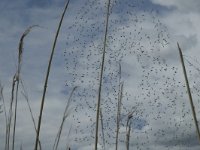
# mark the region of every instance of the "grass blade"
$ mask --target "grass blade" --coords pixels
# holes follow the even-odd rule
[[[123,89],[123,83],[121,81],[121,65],[119,62],[119,82],[118,89],[119,87],[118,92],[118,96],[117,111],[116,126],[116,144],[115,142],[116,148],[114,149],[118,150],[118,140],[119,136],[120,122],[121,109],[122,103]]]
[[[15,73],[14,78],[16,83],[15,98],[14,116],[13,134],[12,149],[13,150],[14,150],[15,142],[15,132],[16,128],[17,114],[17,109],[18,99],[18,95],[20,75],[22,63],[23,46],[24,38],[26,37],[33,27],[35,27],[38,25],[33,25],[35,26],[31,26],[27,29],[25,31],[22,35],[20,39],[18,51],[18,64],[16,74]]]
[[[35,146],[34,150],[37,150],[38,148],[38,144],[40,132],[41,123],[42,119],[42,115],[43,111],[45,98],[46,94],[48,81],[51,67],[53,57],[57,41],[60,30],[65,14],[68,7],[69,1],[71,0],[68,0],[66,4],[60,20],[57,30],[53,44],[53,45],[51,53],[49,60],[48,65],[46,76],[44,86],[42,98],[40,108],[39,120],[38,121],[37,132],[35,142]]]
[[[197,134],[199,141],[200,143],[200,133],[199,129],[198,122],[196,115],[196,113],[193,101],[192,96],[190,89],[189,83],[186,70],[183,57],[182,51],[179,45],[179,43],[177,43],[178,48],[180,56],[181,64],[182,64],[183,72],[185,79],[187,90],[187,91],[189,98],[190,103],[192,111],[192,113],[194,120],[195,125]]]
[[[114,149],[118,150],[118,141],[119,135],[120,123],[121,109],[122,103],[123,89],[123,83],[119,83],[119,87],[118,100],[117,109],[117,113],[116,126],[117,124],[116,133],[116,148]]]
[[[134,111],[133,111],[128,114],[128,115],[126,127],[126,149],[129,150],[130,139],[131,125],[132,124],[131,120],[133,116]]]
[[[63,116],[62,121],[60,126],[56,137],[55,140],[53,147],[53,150],[57,150],[61,135],[64,123],[66,119],[69,115],[69,112],[68,112],[71,101],[71,99],[75,90],[76,90],[77,86],[72,89],[74,90],[72,90],[66,106],[65,109]]]
[[[101,66],[100,74],[99,87],[98,94],[97,105],[96,120],[95,138],[95,150],[97,150],[98,138],[99,122],[100,109],[101,95],[102,86],[103,76],[104,66],[105,60],[106,48],[107,40],[108,26],[110,11],[110,1],[112,0],[108,0],[107,10],[106,17],[106,23],[105,27],[106,26],[104,38],[103,48],[103,52]]]
[[[71,126],[68,133],[67,137],[67,141],[66,144],[67,142],[66,146],[66,150],[70,150],[69,141],[69,139],[68,139],[71,133],[72,127],[73,126]]]
[[[103,145],[103,149],[106,150],[105,144],[105,140],[104,127],[103,118],[102,109],[100,109],[101,125],[102,135]]]

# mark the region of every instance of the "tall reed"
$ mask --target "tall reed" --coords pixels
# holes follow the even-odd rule
[[[77,87],[77,86],[72,89],[74,90],[72,90],[70,95],[66,106],[64,112],[63,116],[59,129],[56,137],[54,142],[53,149],[53,150],[57,150],[58,148],[58,146],[60,139],[63,127],[64,124],[66,119],[69,115],[69,108],[73,94]]]
[[[121,82],[121,64],[119,64],[119,83],[118,87],[119,85],[118,89],[119,87],[118,92],[118,96],[117,111],[116,126],[116,148],[114,149],[118,150],[118,141],[119,135],[120,123],[121,109],[122,103],[123,89],[124,84],[125,83]]]
[[[106,150],[105,141],[104,127],[103,117],[102,110],[100,107],[100,111],[101,125],[102,137],[103,145],[103,149]]]
[[[10,144],[12,144],[11,146],[12,150],[14,150],[15,146],[15,134],[17,118],[18,94],[20,79],[22,77],[20,77],[22,62],[23,47],[23,43],[25,38],[31,30],[32,28],[37,26],[38,25],[33,25],[26,29],[25,31],[22,35],[20,39],[18,50],[18,58],[17,69],[12,79],[11,96],[10,104],[9,109],[8,115],[6,120],[6,137],[5,146],[5,150],[9,150]],[[13,127],[12,138],[11,135],[11,130],[12,126],[11,125],[13,121]],[[12,143],[10,143],[11,137],[12,139]],[[13,115],[14,113],[14,118],[13,119]],[[13,111],[14,108],[14,112]]]
[[[179,43],[177,43],[178,49],[179,50],[181,65],[182,63],[183,72],[185,79],[187,90],[188,95],[192,111],[193,119],[194,117],[194,122],[196,129],[197,135],[200,143],[200,133],[199,129],[198,122],[196,115],[195,107],[193,101],[192,95],[191,93],[188,79],[185,65],[183,56],[182,51],[179,45]]]
[[[127,119],[126,130],[126,149],[129,150],[130,138],[131,126],[132,122],[131,124],[131,118],[134,116],[131,114],[129,114]]]
[[[3,101],[3,104],[0,104],[0,113],[3,113],[4,110],[2,110],[2,105],[4,107],[4,96],[3,96],[3,87],[0,80],[0,101]],[[3,114],[6,115],[6,114]],[[3,108],[4,109],[4,108]],[[5,113],[6,113],[6,112]]]
[[[61,27],[65,14],[69,4],[70,0],[68,0],[66,4],[60,20],[57,30],[54,41],[53,40],[53,45],[49,60],[48,65],[47,71],[46,74],[45,81],[44,85],[42,98],[40,108],[39,120],[38,121],[37,132],[35,142],[35,146],[34,150],[37,150],[38,149],[38,145],[40,133],[41,122],[42,120],[42,116],[44,105],[45,99],[47,88],[49,76],[51,68],[52,60],[54,55],[55,49],[57,42],[58,37]]]
[[[107,7],[106,17],[105,32],[103,46],[103,51],[101,65],[99,85],[98,96],[97,103],[96,118],[96,127],[95,132],[96,130],[95,135],[95,150],[97,150],[98,141],[98,137],[99,123],[100,107],[101,103],[102,87],[103,75],[105,62],[106,46],[107,42],[108,26],[110,11],[110,1],[112,0],[108,0]]]
[[[23,46],[24,38],[26,37],[33,27],[35,27],[38,25],[33,25],[35,26],[30,26],[23,34],[20,39],[18,51],[18,60],[17,71],[14,77],[15,81],[13,82],[16,82],[15,98],[14,116],[13,134],[12,149],[13,150],[14,150],[15,146],[15,134],[16,126],[17,116],[18,96],[18,92],[19,88],[20,80],[21,77],[20,77],[22,62]]]

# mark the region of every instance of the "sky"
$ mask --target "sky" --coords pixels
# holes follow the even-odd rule
[[[134,112],[131,121],[130,149],[145,150],[196,150],[200,148],[197,137],[180,62],[177,46],[177,41],[182,48],[198,119],[200,119],[199,96],[199,88],[200,82],[198,57],[200,45],[199,25],[200,21],[200,1],[194,0],[142,0],[111,0],[105,60],[105,65],[103,77],[101,106],[103,121],[99,130],[99,149],[103,149],[103,134],[105,139],[105,150],[111,150],[115,149],[116,120],[119,85],[123,83],[123,94],[120,121],[119,149],[125,149],[126,131],[126,124],[129,113]],[[94,144],[96,107],[105,27],[107,0],[71,0],[62,25],[58,40],[50,74],[42,121],[40,138],[43,150],[48,150],[52,148],[63,114],[71,93],[76,86],[68,111],[69,115],[66,120],[58,149],[65,149],[68,145],[73,150],[93,150]],[[36,123],[38,118],[45,76],[51,49],[60,17],[66,2],[65,0],[0,0],[0,81],[4,88],[4,94],[6,110],[8,114],[12,81],[17,65],[18,44],[23,33],[31,25],[38,25],[25,37],[21,76],[32,110]],[[23,89],[21,85],[18,104],[15,149],[20,149],[21,144],[27,150],[34,148],[35,132],[27,102],[21,93]],[[4,110],[0,115],[0,149],[4,149],[5,139],[5,119]],[[0,104],[4,104],[1,99]]]

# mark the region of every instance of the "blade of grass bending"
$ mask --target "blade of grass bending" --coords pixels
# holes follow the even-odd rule
[[[69,98],[66,106],[65,109],[62,120],[61,124],[56,137],[54,142],[53,149],[53,150],[57,150],[60,139],[60,138],[62,131],[64,123],[66,119],[69,115],[68,111],[71,101],[71,99],[75,90],[76,90],[77,86],[72,89],[74,90],[72,90]]]
[[[38,121],[37,132],[35,142],[35,146],[34,150],[37,150],[38,144],[39,139],[40,131],[42,116],[44,105],[44,104],[46,93],[48,81],[50,71],[53,57],[55,49],[55,48],[57,41],[60,30],[65,14],[68,7],[69,3],[70,0],[68,0],[66,4],[60,20],[57,30],[53,44],[52,50],[50,56],[48,64],[48,68],[47,69],[45,81],[44,86],[42,98],[40,108],[39,120]]]
[[[190,89],[189,82],[187,76],[187,74],[184,62],[182,51],[179,45],[179,43],[177,43],[178,48],[180,56],[181,64],[182,64],[183,72],[185,79],[187,90],[189,98],[192,111],[192,113],[194,120],[195,125],[197,133],[197,135],[200,143],[200,133],[199,129],[198,122],[196,115],[195,109],[193,101],[192,96]]]
[[[106,17],[105,33],[104,37],[103,50],[102,58],[101,67],[100,73],[99,88],[98,93],[97,106],[96,119],[95,140],[95,150],[97,150],[98,138],[99,122],[100,109],[101,95],[102,86],[103,76],[104,67],[105,59],[106,47],[107,41],[108,25],[109,18],[110,12],[110,1],[112,0],[108,0],[107,10]]]
[[[18,62],[17,71],[14,77],[16,81],[15,99],[15,105],[14,110],[15,108],[14,114],[14,118],[13,133],[12,149],[13,150],[14,150],[15,142],[15,134],[16,126],[17,116],[17,112],[18,96],[19,84],[21,68],[22,62],[23,46],[24,39],[28,34],[31,30],[33,28],[38,26],[39,25],[35,25],[31,26],[27,29],[25,31],[21,37],[20,39],[18,51]]]

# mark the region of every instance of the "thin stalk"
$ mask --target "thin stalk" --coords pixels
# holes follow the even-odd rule
[[[69,141],[69,139],[68,139],[72,129],[72,126],[71,126],[68,133],[67,138],[66,150],[70,150]]]
[[[0,102],[1,100],[4,101],[2,100],[3,98],[3,86],[1,85],[1,81],[0,84]],[[2,104],[0,104],[0,115],[3,111],[2,108]],[[3,103],[4,103],[5,102],[3,102]]]
[[[57,150],[58,149],[58,145],[60,140],[61,135],[64,123],[66,119],[69,115],[69,108],[73,94],[77,87],[78,86],[74,87],[71,93],[66,106],[65,109],[63,116],[62,121],[60,126],[56,137],[54,142],[53,149],[53,150]]]
[[[36,25],[32,26],[31,26],[27,29],[25,31],[21,37],[20,39],[18,51],[18,64],[16,73],[14,77],[15,79],[16,85],[15,96],[15,100],[14,115],[13,133],[12,149],[13,150],[14,150],[15,142],[15,132],[16,128],[17,114],[18,94],[20,80],[20,76],[22,63],[23,45],[24,39],[26,37],[33,27],[38,26]]]
[[[17,114],[17,110],[18,96],[19,82],[18,80],[20,79],[17,79],[16,87],[15,96],[15,101],[14,114],[14,118],[13,131],[13,135],[12,146],[12,150],[14,150],[15,142],[15,134],[16,128]]]
[[[106,17],[105,33],[104,37],[103,50],[102,58],[101,67],[100,74],[99,87],[98,94],[97,105],[96,120],[96,127],[95,131],[96,129],[95,138],[95,150],[97,150],[98,138],[99,122],[100,107],[101,103],[100,104],[101,100],[102,88],[103,74],[104,70],[105,58],[106,50],[107,38],[108,30],[108,26],[110,11],[110,1],[112,0],[108,0],[107,10]]]
[[[6,135],[7,134],[6,136],[7,138],[7,143],[6,150],[9,150],[10,142],[11,127],[12,119],[13,112],[12,108],[13,110],[14,95],[16,80],[15,74],[12,80],[12,84],[11,95],[10,105],[9,110],[8,125],[7,124],[8,128]]]
[[[116,129],[116,141],[115,145],[116,143],[116,148],[115,149],[117,150],[118,148],[118,143],[119,129],[120,120],[121,108],[122,97],[123,91],[122,92],[123,88],[123,83],[121,83],[121,65],[119,62],[119,83],[118,87],[119,85],[118,89],[119,87],[118,92],[118,98],[117,111],[116,126],[117,126]]]
[[[51,67],[53,57],[55,49],[57,42],[58,37],[60,30],[65,14],[68,7],[69,1],[71,0],[68,0],[66,4],[60,20],[57,30],[53,44],[52,50],[51,53],[48,64],[48,68],[47,69],[45,81],[44,85],[42,98],[40,108],[39,120],[38,121],[37,132],[35,142],[35,146],[34,150],[37,150],[38,148],[38,143],[40,134],[40,130],[42,118],[43,108],[44,108],[44,104],[47,88],[48,81]]]
[[[102,109],[100,109],[100,113],[101,121],[102,135],[103,145],[103,149],[106,150],[105,143],[105,138],[104,131],[104,127],[103,118]]]
[[[131,127],[131,119],[133,116],[133,112],[129,113],[128,115],[126,127],[126,149],[129,150],[130,137]]]
[[[186,70],[183,57],[182,51],[179,45],[179,43],[177,43],[178,48],[180,56],[181,64],[182,64],[183,72],[185,79],[187,90],[188,94],[191,107],[192,111],[192,113],[194,120],[195,125],[197,134],[199,141],[200,143],[200,133],[199,129],[198,122],[196,115],[195,108],[193,101],[192,96],[190,89],[189,83]]]
[[[120,123],[121,109],[122,102],[123,90],[123,83],[119,83],[120,88],[119,86],[118,100],[117,113],[117,117],[116,126],[117,124],[116,133],[116,150],[118,149],[118,141],[119,135]]]
[[[127,150],[129,150],[130,137],[131,127],[131,123],[129,123],[127,129],[128,127],[126,137],[126,146]]]

